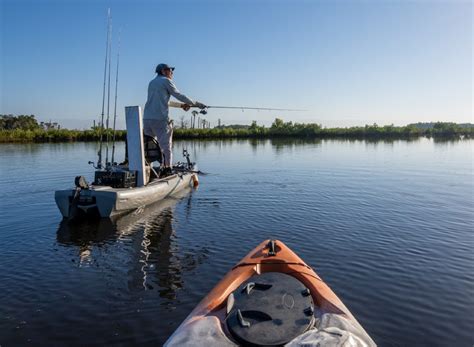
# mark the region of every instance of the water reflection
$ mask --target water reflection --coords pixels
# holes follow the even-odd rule
[[[161,202],[113,220],[107,219],[78,223],[62,221],[59,226],[57,233],[57,241],[60,245],[77,249],[79,266],[83,266],[97,262],[106,263],[108,267],[116,267],[122,265],[120,270],[126,273],[128,291],[133,292],[147,290],[157,290],[160,297],[172,301],[176,299],[178,290],[183,287],[182,271],[191,271],[206,258],[207,250],[203,248],[190,250],[180,246],[175,233],[175,209],[178,202],[183,201],[184,215],[187,219],[191,213],[192,199],[191,190],[186,190],[172,198],[168,198]],[[112,251],[107,250],[114,247]]]
[[[432,137],[434,138],[429,138],[436,144],[456,144],[460,142],[467,141],[471,140],[470,139],[463,137],[452,138],[448,137]]]
[[[96,246],[100,246],[109,241],[115,241],[119,235],[116,223],[109,219],[104,219],[87,221],[80,223],[74,223],[64,219],[60,224],[57,233],[57,242],[62,245],[67,246],[77,246],[81,265],[83,262],[90,262],[90,256],[92,248]]]
[[[281,155],[287,151],[291,151],[297,147],[302,146],[310,145],[319,146],[321,145],[322,141],[321,139],[317,139],[295,138],[286,138],[276,138],[268,140],[277,155]]]

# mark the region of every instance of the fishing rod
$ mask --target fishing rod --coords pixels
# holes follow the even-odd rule
[[[110,21],[111,17],[110,12],[110,8],[108,9],[107,22],[107,31],[106,48],[105,61],[104,74],[103,91],[102,108],[101,117],[101,121],[100,126],[101,126],[99,147],[98,156],[97,168],[100,169],[102,168],[102,145],[103,141],[104,123],[104,114],[105,100],[106,78],[107,67],[108,57],[109,42],[110,34]]]
[[[249,107],[229,106],[207,106],[203,109],[215,108],[222,109],[237,109],[246,110],[244,109],[253,110],[273,111],[299,111],[303,112],[308,110],[298,109],[284,109],[276,108],[256,107]]]
[[[257,107],[235,106],[221,106],[207,105],[198,112],[202,114],[207,114],[207,109],[213,108],[216,109],[235,109],[246,110],[269,111],[289,111],[293,112],[294,111],[305,112],[308,110],[300,109],[287,109],[277,108]],[[170,101],[169,104],[170,107],[182,108],[184,104],[178,102]],[[197,106],[189,106],[192,108],[200,108]],[[194,111],[192,112],[196,112],[198,111]]]
[[[107,90],[108,88],[107,106],[107,110],[106,131],[106,159],[105,161],[106,169],[109,163],[108,159],[109,149],[109,131],[110,107],[110,103],[111,81],[111,63],[112,57],[111,59],[112,47],[112,20],[111,18],[110,25],[110,31],[109,52],[108,73],[108,85]]]
[[[116,125],[117,111],[116,113],[117,107],[117,98],[118,82],[119,66],[120,52],[121,30],[119,30],[118,40],[117,61],[116,73],[115,90],[114,114],[113,129],[112,151],[111,160],[112,165],[114,165],[115,144],[116,134]]]
[[[218,109],[239,109],[243,111],[246,110],[268,111],[289,111],[293,112],[294,111],[298,111],[303,112],[308,110],[296,109],[284,109],[276,108],[256,107],[250,107],[240,106],[242,107],[234,106],[221,106],[207,105],[198,112],[201,114],[205,115],[209,112],[207,110],[211,108]],[[190,106],[193,107],[199,107],[197,106]]]

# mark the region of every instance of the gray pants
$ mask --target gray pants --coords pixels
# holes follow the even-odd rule
[[[161,148],[163,156],[163,166],[168,167],[172,167],[172,144],[173,126],[171,122],[169,123],[165,121],[158,120],[144,119],[143,122],[144,133],[148,136],[154,137],[158,142]]]

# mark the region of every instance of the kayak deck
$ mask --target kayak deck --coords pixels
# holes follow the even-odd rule
[[[343,345],[348,346],[376,346],[373,341],[338,297],[306,263],[280,241],[266,240],[253,250],[228,272],[225,276],[196,307],[168,340],[164,346],[212,346],[216,345],[223,346],[253,345],[266,346],[282,345],[293,346]],[[254,295],[256,299],[250,299]]]

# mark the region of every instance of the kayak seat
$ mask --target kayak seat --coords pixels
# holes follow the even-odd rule
[[[144,153],[145,159],[147,163],[151,163],[157,160],[162,165],[163,159],[162,152],[158,142],[154,137],[146,135],[147,134],[143,133]],[[128,142],[125,138],[125,160],[119,165],[124,165],[128,164]]]
[[[144,152],[145,160],[149,163],[153,163],[151,162],[158,161],[161,165],[163,160],[162,156],[162,152],[158,142],[155,138],[147,135],[143,134],[144,142]]]

